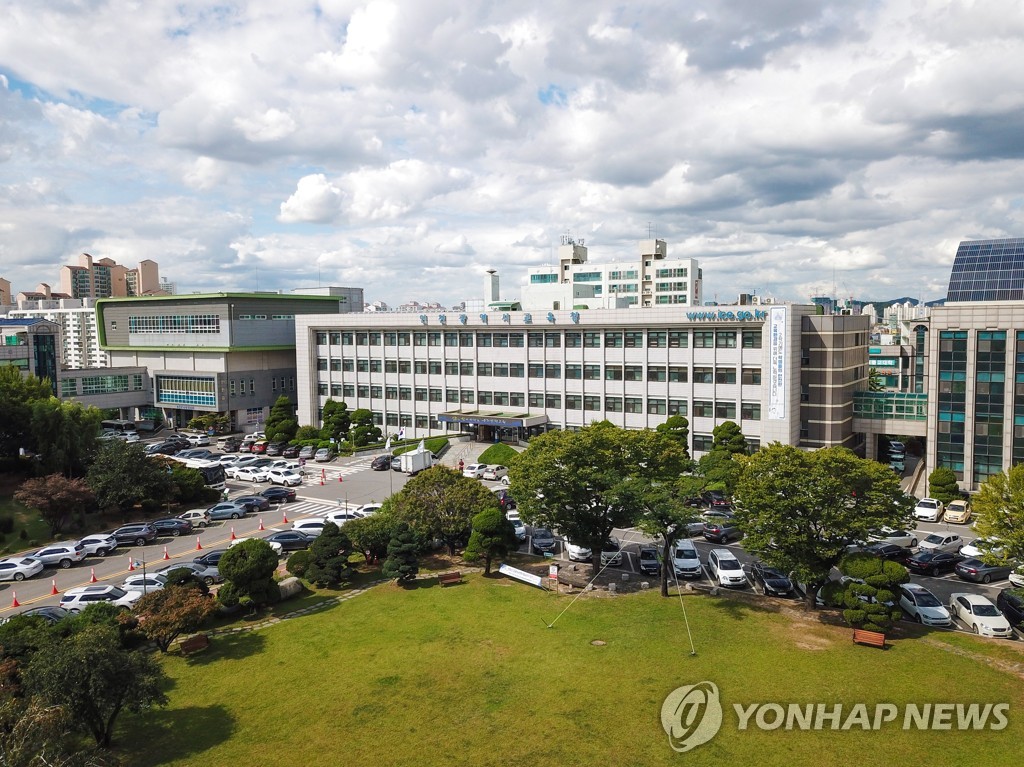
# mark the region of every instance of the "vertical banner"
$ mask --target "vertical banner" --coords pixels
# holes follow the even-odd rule
[[[788,306],[772,306],[768,312],[769,373],[768,386],[768,409],[767,418],[775,420],[783,420],[786,416],[786,404],[787,324]]]

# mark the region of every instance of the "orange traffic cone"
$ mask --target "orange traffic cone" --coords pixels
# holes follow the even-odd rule
[[[96,577],[95,574],[94,567],[90,569],[91,575],[89,583],[94,583],[98,582]]]
[[[163,560],[169,560],[170,558],[168,553],[167,546],[163,546]]]
[[[196,539],[197,544],[196,546],[196,550],[202,550],[202,548],[199,536],[197,536]]]
[[[231,531],[230,540],[237,540],[235,532],[233,527],[231,527]]]
[[[324,479],[322,476],[320,480],[320,485],[323,486],[324,484]]]
[[[135,567],[134,562],[131,556],[129,556],[129,564],[128,571],[131,572],[135,570]]]
[[[287,517],[286,512],[283,512],[282,519],[283,524],[288,524],[288,520]]]
[[[55,579],[52,579],[51,583],[52,585],[50,595],[57,595],[60,593],[57,589],[55,582]]]
[[[21,606],[18,600],[17,599],[16,592],[12,592],[12,601],[11,606],[12,608],[16,608]]]
[[[263,531],[265,530],[262,518],[260,518],[258,531]]]
[[[343,482],[343,478],[339,473],[339,475],[338,479],[339,483]]]

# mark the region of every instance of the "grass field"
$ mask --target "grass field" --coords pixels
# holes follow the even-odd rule
[[[464,584],[443,589],[428,579],[407,590],[389,583],[319,613],[254,632],[217,637],[211,649],[189,658],[166,657],[171,705],[142,717],[122,715],[117,742],[127,765],[429,765],[753,765],[904,765],[926,760],[942,764],[1004,764],[1018,759],[1024,697],[1018,647],[934,632],[921,639],[898,639],[889,651],[851,645],[849,630],[754,607],[742,600],[694,595],[684,597],[697,654],[693,658],[678,599],[662,599],[655,593],[582,598],[550,628],[546,627],[572,598],[542,592],[507,580],[471,575]],[[878,731],[739,731],[732,703],[1011,703],[1008,728],[1000,732],[906,732],[894,725]],[[675,687],[704,680],[720,688],[726,721],[716,739],[683,756],[672,751],[660,723],[661,702]]]

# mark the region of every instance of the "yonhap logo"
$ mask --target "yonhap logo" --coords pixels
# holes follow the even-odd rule
[[[686,752],[709,741],[718,733],[723,721],[723,713],[716,684],[706,681],[699,683],[680,687],[671,692],[666,698],[661,709],[661,721],[673,750],[681,753]]]

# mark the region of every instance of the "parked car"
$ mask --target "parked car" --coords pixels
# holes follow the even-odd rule
[[[931,550],[958,553],[964,547],[964,542],[960,535],[955,534],[937,533],[933,533],[925,537],[919,544],[919,548],[923,550]]]
[[[60,606],[72,614],[77,614],[91,604],[102,602],[110,602],[119,607],[129,609],[142,595],[141,591],[126,591],[114,585],[90,585],[70,589],[63,594],[60,600]]]
[[[746,587],[748,583],[746,576],[739,561],[731,551],[723,548],[714,548],[708,554],[708,569],[711,576],[720,586],[731,588],[739,588]]]
[[[962,500],[953,500],[947,506],[944,515],[944,521],[948,523],[961,524],[966,524],[970,519],[972,514],[969,502]]]
[[[889,467],[894,471],[900,474],[905,473],[905,462],[903,457],[891,457],[889,463]]]
[[[241,440],[234,438],[228,438],[222,442],[218,441],[218,447],[225,453],[234,453],[238,452],[241,446]]]
[[[922,625],[939,626],[951,626],[952,618],[949,612],[931,592],[919,584],[913,583],[899,584],[896,588],[899,606],[913,619]]]
[[[905,548],[916,548],[919,544],[917,532],[884,527],[870,537],[870,541],[895,544]]]
[[[517,540],[521,542],[525,540],[527,535],[526,527],[522,520],[517,517],[513,519],[508,519],[513,526],[515,536]]]
[[[894,440],[889,442],[889,451],[890,455],[897,454],[905,454],[906,450],[905,444],[903,442]]]
[[[208,526],[210,521],[210,512],[206,509],[192,509],[181,514],[178,518],[191,522],[194,527],[204,528]]]
[[[143,546],[155,541],[158,536],[157,530],[147,523],[137,523],[122,526],[111,532],[111,534],[117,541],[120,544]]]
[[[288,487],[284,487],[272,486],[259,493],[271,503],[283,504],[295,501],[296,497],[296,491]]]
[[[1024,588],[1024,566],[1019,566],[1007,577],[1012,585],[1018,588]]]
[[[383,471],[391,469],[392,455],[381,455],[374,458],[371,463],[370,468],[375,471]]]
[[[573,543],[567,536],[564,540],[564,549],[570,561],[589,562],[592,556],[592,552],[590,548]]]
[[[265,454],[268,456],[281,456],[284,450],[287,446],[287,442],[279,441],[267,443]]]
[[[1005,580],[1014,569],[1015,564],[1004,561],[998,564],[989,564],[978,558],[967,558],[956,564],[954,570],[957,576],[964,580],[978,583],[978,582],[987,584],[996,581]]]
[[[69,541],[50,544],[28,555],[41,561],[44,566],[57,566],[63,569],[71,567],[74,563],[79,562],[87,556],[84,546],[79,541]]]
[[[253,454],[265,454],[269,444],[266,440],[260,440],[252,443],[251,452]]]
[[[162,590],[166,584],[167,580],[166,576],[156,573],[134,573],[126,578],[121,588],[126,591],[140,591],[144,594]]]
[[[34,557],[17,556],[0,559],[0,580],[6,580],[21,581],[36,575],[43,571],[44,565],[42,561]]]
[[[302,476],[296,472],[282,468],[275,468],[267,471],[267,480],[273,485],[281,485],[287,487],[298,486],[302,484]],[[291,491],[292,499],[295,495],[295,491]]]
[[[203,446],[210,446],[211,442],[210,438],[207,434],[203,433],[201,434],[192,434],[186,435],[186,438],[190,444],[198,447]]]
[[[990,600],[980,595],[968,593],[955,593],[950,596],[950,611],[952,615],[975,633],[986,636],[1009,638],[1014,635],[1010,623]]]
[[[151,443],[145,449],[146,455],[174,455],[182,450],[183,448],[175,444],[164,441],[165,442]]]
[[[279,543],[275,541],[271,541],[261,538],[256,538],[256,540],[264,540],[271,548],[278,557],[282,556],[284,552],[283,546]],[[248,540],[253,540],[253,538],[247,537],[240,537],[229,542],[229,549]]]
[[[501,487],[491,489],[498,502],[500,508],[506,511],[517,509],[517,503],[506,488]]]
[[[286,530],[269,535],[264,539],[269,543],[277,543],[282,546],[282,551],[286,552],[302,550],[308,549],[316,538],[316,535],[310,535],[298,530]]]
[[[109,534],[92,534],[81,539],[77,542],[84,547],[86,555],[105,557],[117,548],[117,541],[115,537]]]
[[[318,449],[314,446],[311,445],[301,446],[298,456],[299,459],[310,460],[313,458],[317,450]]]
[[[863,548],[863,552],[884,559],[902,563],[908,557],[908,550],[896,544],[888,543],[876,542],[868,545]]]
[[[717,520],[705,522],[703,533],[705,540],[721,544],[725,544],[732,540],[738,540],[742,538],[743,534],[732,517],[724,517]]]
[[[212,460],[219,459],[219,455],[206,448],[191,448],[178,452],[175,457],[180,460]]]
[[[211,521],[217,520],[234,519],[238,519],[244,517],[249,511],[249,506],[241,505],[233,501],[219,503],[206,509]]]
[[[703,505],[709,508],[723,508],[727,509],[731,508],[731,501],[722,491],[713,490],[702,493],[700,497]]]
[[[956,553],[936,550],[928,550],[922,549],[905,560],[904,564],[912,573],[925,574],[937,576],[944,572],[952,572],[956,565],[963,557]]]
[[[150,523],[157,530],[159,535],[169,535],[175,537],[185,534],[191,533],[193,529],[192,521],[174,517],[155,520]]]
[[[225,454],[216,459],[220,465],[224,467],[226,472],[227,468],[236,464],[243,456],[239,454]]]
[[[262,495],[243,495],[231,500],[231,502],[244,507],[251,512],[266,511],[270,509],[270,500]]]
[[[336,455],[331,448],[322,448],[317,450],[314,456],[314,460],[317,462],[329,462],[335,459]]]
[[[363,518],[361,514],[351,511],[339,510],[328,513],[324,517],[324,522],[331,522],[340,527],[350,521]]]
[[[259,483],[268,481],[269,477],[267,468],[248,466],[239,469],[235,471],[233,476],[236,481],[242,482]]]
[[[488,464],[474,463],[464,465],[463,472],[463,476],[476,479],[482,479],[485,471],[488,467]]]
[[[247,441],[243,440],[240,444],[238,450],[239,453],[246,453],[251,454],[252,452],[253,441]]]
[[[919,520],[933,522],[938,522],[943,515],[944,511],[944,506],[941,501],[931,498],[922,498],[916,505],[913,510],[913,518]]]
[[[551,553],[555,551],[557,545],[556,540],[551,531],[545,528],[534,528],[531,540],[531,547],[532,553],[538,554]]]
[[[962,547],[960,551],[966,558],[980,558],[986,555],[992,555],[996,557],[1003,557],[1005,554],[1005,548],[1000,541],[993,539],[977,538]]]
[[[228,477],[233,478],[236,476],[237,472],[245,468],[253,466],[257,461],[261,460],[259,456],[248,455],[240,457],[229,465],[225,466],[225,473]]]
[[[651,546],[641,546],[638,553],[638,567],[641,573],[649,575],[656,575],[660,574],[661,566],[657,549]]]
[[[763,593],[770,596],[787,597],[793,595],[793,583],[786,575],[776,569],[759,562],[755,562],[749,566],[749,572],[751,579],[755,585],[760,587]]]
[[[1008,620],[1011,625],[1020,627],[1024,622],[1024,598],[1013,589],[1006,588],[1001,590],[997,596],[996,606]]]
[[[287,445],[282,449],[281,456],[284,458],[298,458],[302,448],[298,445]]]
[[[619,540],[614,537],[610,537],[605,542],[602,548],[601,555],[601,563],[602,567],[609,566],[617,567],[622,565],[623,557]]]
[[[193,558],[192,562],[207,567],[217,567],[221,558],[226,551],[226,549],[219,549],[215,550],[209,551],[202,555]]]
[[[674,572],[677,576],[702,578],[703,571],[698,552],[694,543],[688,539],[680,539],[675,544],[673,549],[672,562]]]
[[[58,623],[69,615],[68,611],[61,607],[49,605],[35,607],[16,614],[19,616],[32,617],[37,617],[51,625]],[[3,618],[0,623],[4,623],[11,618]]]
[[[321,534],[326,523],[326,520],[321,518],[310,518],[306,519],[296,520],[292,525],[293,530],[315,537]]]
[[[377,512],[382,508],[381,504],[371,502],[360,506],[356,511],[357,514],[364,517],[369,516]]]
[[[187,570],[208,585],[221,582],[223,579],[220,575],[216,565],[209,565],[194,561],[192,562],[173,562],[155,570],[156,573],[166,577],[173,571],[181,569]]]
[[[488,465],[482,474],[482,478],[486,480],[497,481],[508,475],[508,468],[501,465]]]

